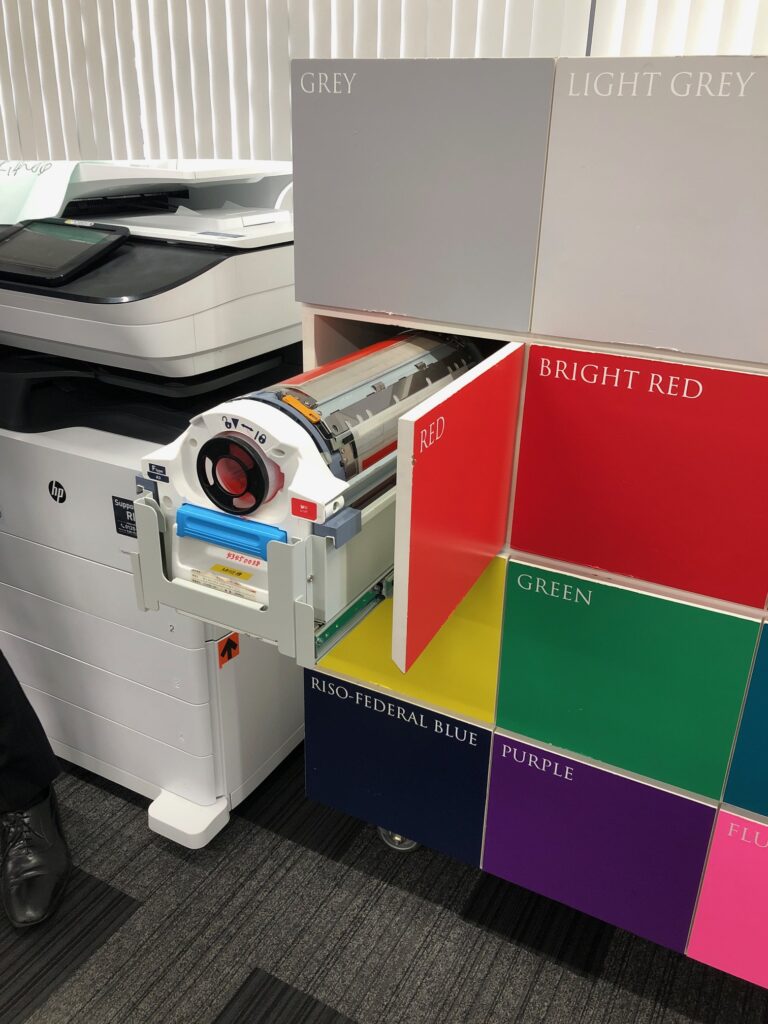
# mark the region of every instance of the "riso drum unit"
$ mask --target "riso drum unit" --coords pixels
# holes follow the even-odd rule
[[[208,622],[221,624],[276,643],[280,651],[306,665],[385,594],[393,569],[398,420],[480,362],[480,350],[468,339],[407,332],[338,361],[220,405],[194,418],[183,436],[145,458],[135,506],[139,545],[133,561],[139,601],[149,611],[164,603]]]

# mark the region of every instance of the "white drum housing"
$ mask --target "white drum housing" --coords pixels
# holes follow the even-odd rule
[[[312,609],[312,630],[323,643],[325,630],[343,613],[352,616],[380,596],[382,580],[393,570],[395,467],[398,419],[476,364],[480,357],[476,346],[465,339],[409,333],[374,345],[350,357],[216,407],[194,419],[181,438],[143,460],[145,495],[136,503],[138,524],[153,505],[164,537],[164,580],[188,588],[186,605],[178,592],[166,602],[217,622],[210,599],[198,612],[192,594],[213,598],[225,594],[241,605],[240,629],[277,642],[284,653],[297,654],[292,609],[296,600]],[[137,559],[137,577],[143,581],[145,608],[164,598],[149,592],[153,569],[149,552]],[[307,661],[315,656],[314,645],[303,654]],[[234,624],[228,605],[227,624]]]

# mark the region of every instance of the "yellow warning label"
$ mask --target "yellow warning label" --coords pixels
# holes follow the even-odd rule
[[[210,568],[209,572],[221,573],[240,580],[250,580],[253,574],[236,568],[219,564],[215,564]]]
[[[199,585],[227,594],[239,597],[260,604],[258,594],[246,585],[235,580],[231,580],[218,575],[203,572],[194,568],[191,573],[192,582]]]

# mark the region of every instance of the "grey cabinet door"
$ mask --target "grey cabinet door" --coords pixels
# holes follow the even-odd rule
[[[520,331],[529,330],[555,61],[548,59],[485,60],[298,60],[291,66],[294,145],[296,295],[301,302],[399,314],[466,325]]]

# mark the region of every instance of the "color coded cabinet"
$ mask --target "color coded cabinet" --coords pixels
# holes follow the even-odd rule
[[[511,559],[499,532],[500,550],[446,620],[452,557],[469,553],[462,515],[476,507],[455,497],[440,523],[442,483],[452,464],[471,465],[453,436],[449,463],[426,475],[417,501],[398,509],[411,517],[408,570],[395,574],[395,592],[417,564],[419,585],[400,606],[416,646],[400,645],[404,672],[392,658],[396,600],[385,599],[344,636],[305,679],[307,794],[316,799],[683,953],[696,919],[691,955],[754,981],[764,978],[757,967],[728,952],[711,922],[720,872],[716,841],[707,855],[723,798],[751,812],[762,809],[768,769],[761,742],[768,715],[768,646],[759,644],[768,580],[768,547],[761,524],[768,492],[759,443],[768,379],[755,374],[535,344],[529,345],[518,446],[510,448],[517,412],[519,353],[509,346],[509,430],[497,447],[500,464],[486,522],[500,524],[512,494]],[[440,607],[437,632],[417,633]],[[446,527],[452,515],[463,526],[460,538]],[[407,450],[417,463],[416,423]],[[414,559],[415,547],[430,554],[423,564]],[[417,476],[405,460],[397,474]]]
[[[768,592],[768,532],[764,527],[768,501],[768,467],[764,438],[768,424],[768,377],[746,373],[534,345],[530,348],[511,545],[516,549],[762,609]]]
[[[688,955],[709,965],[739,976],[760,985],[768,986],[768,823],[722,810],[718,816],[688,949]]]
[[[768,643],[758,644],[768,583],[768,550],[760,524],[768,488],[763,482],[759,436],[768,381],[760,375],[531,344],[516,463],[510,446],[520,368],[511,362],[510,435],[503,437],[492,521],[501,522],[508,503],[510,464],[517,472],[512,504],[512,559],[501,550],[433,636],[405,657],[405,673],[393,662],[394,601],[384,600],[335,645],[306,679],[307,795],[683,953],[696,919],[690,955],[755,981],[764,975],[718,938],[716,899],[720,874],[717,839],[707,857],[724,790],[730,803],[759,813],[768,790],[768,761],[761,744],[768,716]],[[454,550],[467,543],[428,525],[440,516],[441,483],[450,466],[424,478],[419,528],[410,532],[435,562],[419,566],[420,593],[400,607],[410,628],[431,616],[430,599],[444,609]],[[752,846],[768,843],[768,824]]]
[[[507,581],[497,719],[501,727],[701,795],[720,798],[755,647],[758,621],[512,560]]]
[[[685,949],[716,808],[567,757],[551,749],[535,746],[497,732],[494,739],[483,869],[680,952]]]
[[[480,865],[491,733],[478,725],[440,714],[423,706],[399,700],[382,691],[364,688],[317,671],[305,672],[306,754],[306,796],[329,804],[359,818],[397,832],[472,865]]]
[[[548,61],[294,62],[297,296],[310,306],[308,348],[319,362],[353,351],[386,327],[471,333],[478,346],[525,343],[525,361],[515,352],[503,380],[471,396],[451,421],[450,447],[418,451],[417,430],[440,442],[448,429],[426,409],[422,423],[405,419],[399,441],[395,599],[383,601],[327,654],[306,682],[308,795],[430,846],[673,949],[767,987],[768,905],[768,638],[760,642],[768,596],[768,457],[768,378],[765,352],[766,297],[761,245],[767,223],[765,120],[768,92],[765,57],[558,60],[554,77]],[[649,346],[644,354],[623,355],[618,345]]]

